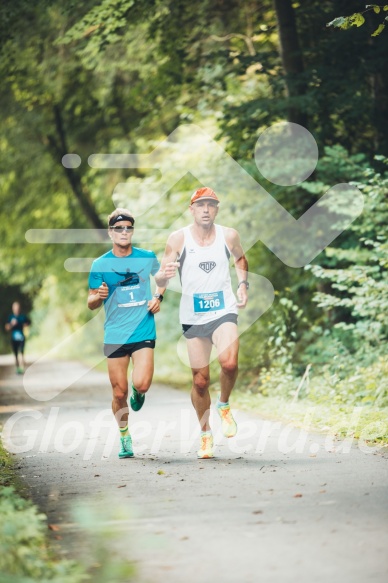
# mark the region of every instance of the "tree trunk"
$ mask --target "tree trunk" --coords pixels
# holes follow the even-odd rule
[[[80,176],[76,170],[63,167],[65,174],[73,192],[81,208],[83,213],[93,228],[100,229],[106,229],[106,225],[101,220],[88,193],[82,185]],[[54,120],[57,137],[51,135],[47,136],[48,141],[54,154],[56,159],[60,161],[65,154],[69,153],[67,145],[61,112],[59,106],[55,104],[54,109]]]
[[[376,129],[375,148],[375,152],[383,155],[388,156],[388,82],[385,74],[380,72],[381,73],[375,73],[373,77],[373,87],[374,109],[373,115],[374,125]]]
[[[297,103],[297,98],[305,95],[306,91],[306,83],[303,78],[304,70],[302,55],[300,48],[296,24],[295,15],[291,0],[274,0],[274,5],[276,13],[279,31],[280,49],[280,53],[284,70],[288,96],[290,103],[288,110],[288,121],[300,124],[306,128],[308,124],[308,119],[307,115]]]

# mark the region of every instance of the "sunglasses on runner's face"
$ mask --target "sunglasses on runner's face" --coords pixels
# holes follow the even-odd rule
[[[133,231],[134,227],[132,226],[114,226],[110,227],[110,229],[117,233],[128,232]]]

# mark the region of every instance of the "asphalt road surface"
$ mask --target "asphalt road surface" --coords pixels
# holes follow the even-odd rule
[[[228,440],[221,435],[218,417],[214,415],[215,459],[198,461],[196,454],[199,444],[197,424],[188,393],[156,384],[151,387],[142,410],[129,416],[135,454],[133,459],[118,460],[119,438],[110,409],[110,389],[106,374],[92,371],[77,362],[50,362],[35,366],[36,391],[33,398],[25,393],[22,376],[15,375],[11,357],[0,357],[0,416],[5,444],[17,457],[19,471],[28,485],[33,499],[47,516],[52,541],[66,557],[78,557],[88,547],[90,535],[82,525],[82,516],[91,511],[97,516],[95,528],[115,533],[117,540],[110,543],[120,555],[136,563],[138,583],[257,583],[321,583],[386,583],[388,579],[388,457],[386,451],[340,441],[235,411],[239,431],[236,437]],[[76,372],[80,380],[51,400],[51,386]],[[74,504],[80,504],[84,510],[74,514]]]

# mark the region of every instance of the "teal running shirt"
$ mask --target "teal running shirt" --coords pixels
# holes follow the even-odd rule
[[[110,251],[93,261],[89,277],[89,289],[97,289],[104,281],[109,289],[109,296],[104,302],[105,313],[104,338],[104,344],[124,344],[156,339],[155,316],[148,311],[148,302],[152,297],[150,282],[150,275],[154,275],[159,270],[160,265],[154,252],[132,247],[132,253],[125,257],[117,257]]]

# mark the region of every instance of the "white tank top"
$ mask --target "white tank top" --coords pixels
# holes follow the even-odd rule
[[[191,233],[190,227],[184,227],[184,244],[179,259],[180,265],[179,270],[182,287],[182,295],[180,305],[180,323],[195,325],[211,322],[227,314],[237,314],[236,298],[233,293],[231,284],[229,260],[231,253],[226,244],[222,226],[215,224],[216,236],[214,242],[208,246],[201,246],[196,243]]]

